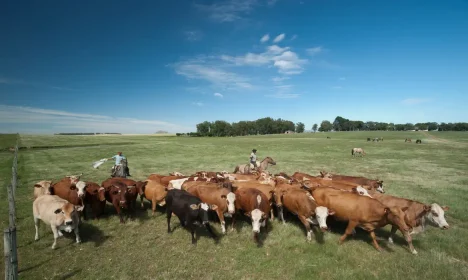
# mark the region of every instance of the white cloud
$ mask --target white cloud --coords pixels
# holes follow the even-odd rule
[[[220,68],[216,63],[211,63],[204,59],[194,59],[186,61],[177,63],[172,65],[174,68],[177,74],[182,75],[190,79],[195,79],[204,80],[218,87],[227,88],[242,88],[240,89],[252,88],[252,86],[249,82],[249,79],[232,72],[230,72]]]
[[[197,41],[201,39],[202,37],[202,32],[197,30],[189,30],[191,31],[186,31],[184,32],[186,40],[191,41]]]
[[[198,9],[205,12],[209,14],[211,19],[218,22],[233,22],[242,19],[244,15],[249,14],[257,3],[257,0],[229,0],[227,1],[219,2],[217,1],[211,5],[199,4],[194,4]]]
[[[197,106],[202,107],[204,104],[201,102],[194,102],[191,104]]]
[[[270,38],[269,34],[265,34],[260,40],[261,43],[263,43],[267,42]]]
[[[279,35],[272,41],[275,43],[281,42],[285,37],[285,34],[283,33]]]
[[[129,133],[153,133],[158,130],[164,130],[170,132],[184,132],[193,131],[194,128],[157,120],[145,120],[130,118],[123,118],[70,112],[46,109],[16,106],[0,105],[0,131],[5,132],[38,133],[77,132],[106,132]]]
[[[428,98],[408,98],[403,100],[402,101],[401,103],[405,105],[415,105],[423,103],[429,102],[432,100]]]
[[[215,98],[216,97],[223,98],[223,95],[220,93],[214,93]]]
[[[273,77],[271,80],[275,83],[280,83],[285,80],[290,79],[290,77],[283,76],[281,77]]]
[[[285,51],[285,52],[278,56],[273,57],[274,62],[274,66],[276,66],[279,70],[279,72],[285,74],[289,75],[298,74],[302,73],[303,71],[302,65],[306,63],[308,61],[304,59],[300,59],[297,54],[291,51]]]
[[[322,52],[323,52],[323,48],[320,46],[316,47],[315,47],[307,49],[307,53],[312,56],[314,56]]]

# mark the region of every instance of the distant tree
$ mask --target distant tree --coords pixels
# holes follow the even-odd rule
[[[312,129],[314,132],[315,133],[317,131],[318,127],[319,126],[315,123],[312,127]]]
[[[428,124],[428,128],[426,128],[430,131],[437,130],[438,128],[438,123],[436,122],[429,122]]]
[[[296,133],[303,133],[305,129],[305,127],[304,123],[300,122],[299,121],[296,125]]]
[[[330,121],[326,120],[322,121],[320,126],[319,131],[324,132],[331,131],[333,127],[333,126]]]
[[[204,123],[200,123],[196,125],[197,129],[197,133],[201,136],[208,136],[210,132],[211,123],[207,121],[202,122]]]

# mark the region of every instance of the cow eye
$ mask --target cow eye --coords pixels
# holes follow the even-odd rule
[[[98,190],[94,190],[93,194],[94,193],[98,193]]]
[[[433,216],[438,217],[438,214],[434,211],[432,211]]]

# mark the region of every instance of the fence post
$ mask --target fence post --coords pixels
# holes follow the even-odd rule
[[[13,198],[13,202],[16,196],[17,177],[17,175],[15,167],[13,165],[12,170],[12,175],[11,184],[10,184]]]
[[[4,246],[5,268],[5,280],[14,280],[18,279],[18,271],[17,250],[16,231],[16,227],[10,228],[4,230]]]
[[[9,210],[9,225],[12,229],[13,228],[15,227],[16,219],[16,214],[15,203],[12,190],[12,185],[10,184],[7,189],[8,196]]]

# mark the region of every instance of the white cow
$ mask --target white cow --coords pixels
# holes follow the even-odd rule
[[[33,203],[33,213],[36,233],[35,238],[36,242],[39,238],[38,228],[39,224],[39,220],[41,220],[46,224],[50,225],[54,235],[54,242],[51,249],[56,249],[56,242],[58,237],[64,235],[59,231],[62,230],[69,232],[73,230],[76,236],[76,243],[81,243],[81,239],[79,235],[79,218],[78,211],[82,211],[84,207],[82,206],[76,206],[61,198],[55,195],[44,195],[35,199]]]

